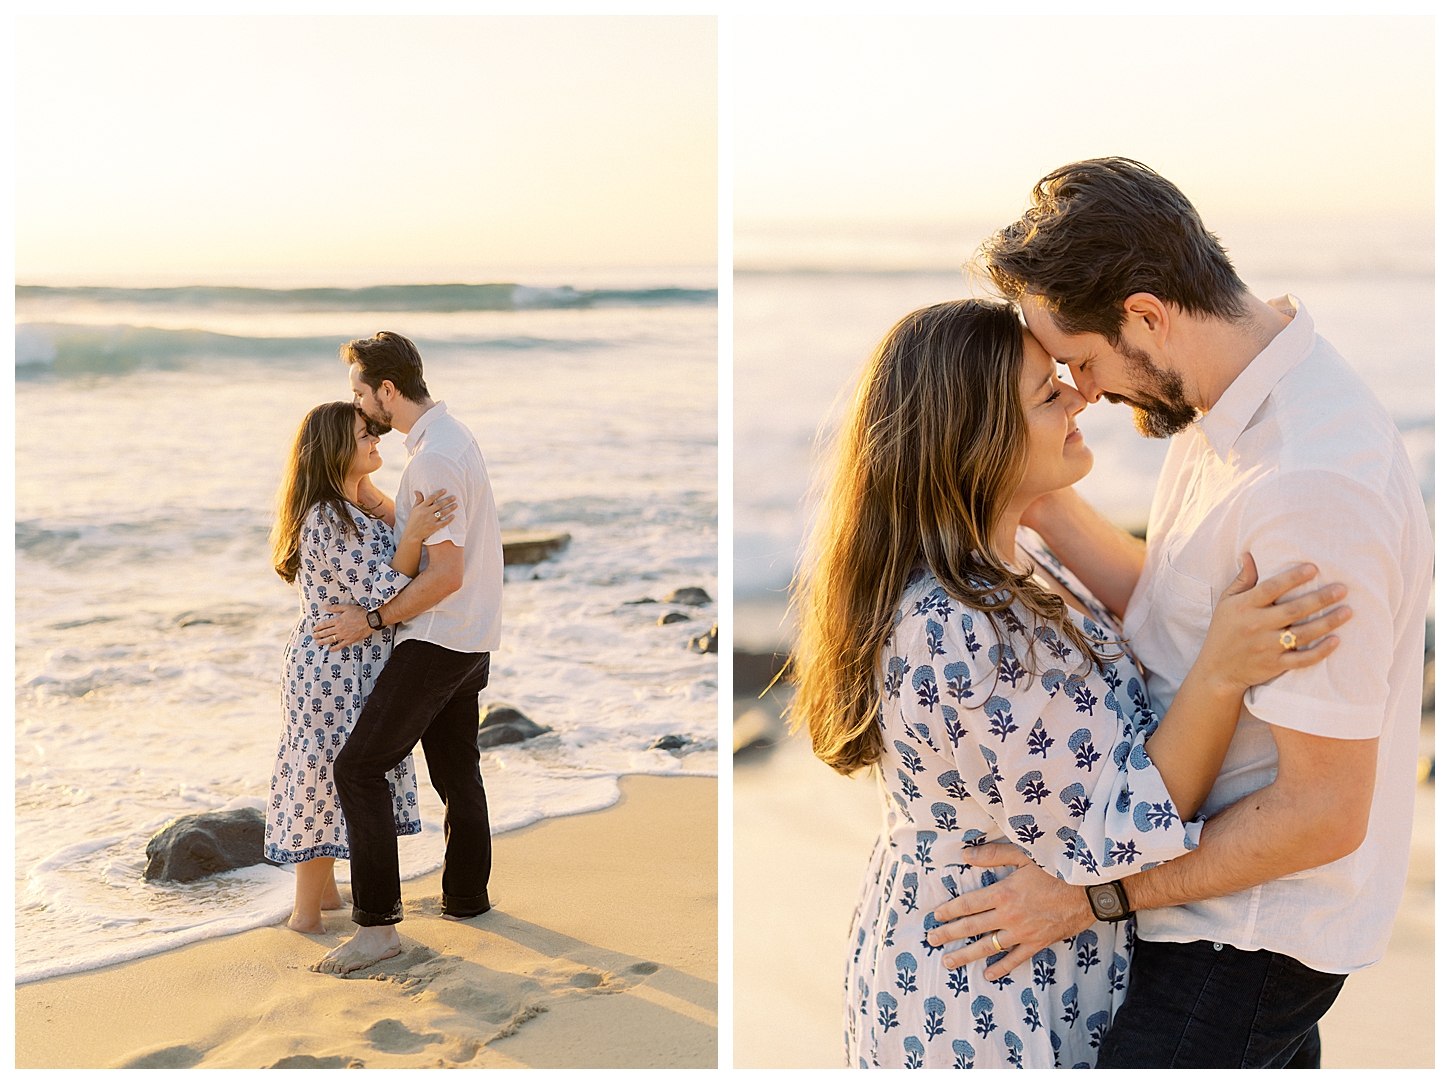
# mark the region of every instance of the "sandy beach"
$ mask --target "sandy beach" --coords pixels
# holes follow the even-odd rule
[[[741,1068],[833,1068],[842,1066],[841,982],[844,971],[844,942],[864,867],[879,828],[881,815],[876,787],[870,777],[844,779],[815,759],[803,734],[736,757],[734,776],[734,1066]],[[1424,781],[1417,789],[1409,880],[1385,957],[1379,964],[1350,976],[1339,998],[1321,1023],[1324,1068],[1432,1068],[1434,1064],[1434,785]],[[736,700],[737,719],[759,711],[744,727],[756,733],[783,703],[771,694],[761,702]],[[1433,723],[1424,735],[1428,747],[1433,745]],[[782,895],[780,885],[795,886]]]
[[[327,934],[302,936],[278,924],[96,971],[23,985],[16,990],[16,1066],[20,1068],[597,1067],[714,1067],[717,1063],[717,784],[715,779],[632,776],[621,779],[622,800],[602,812],[548,820],[495,837],[491,913],[461,923],[440,918],[440,873],[406,882],[402,955],[343,979],[311,972],[308,966],[354,930],[346,910],[325,915]]]

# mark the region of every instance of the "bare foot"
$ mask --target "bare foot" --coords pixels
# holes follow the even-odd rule
[[[327,933],[320,914],[306,915],[294,911],[287,923],[288,928],[298,932],[313,934]]]
[[[311,970],[323,973],[343,975],[397,955],[401,949],[400,939],[395,926],[360,926],[351,938],[325,955]]]
[[[324,892],[320,905],[321,910],[330,911],[342,909],[345,905],[334,885],[330,893]]]

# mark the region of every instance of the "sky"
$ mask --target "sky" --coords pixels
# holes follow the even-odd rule
[[[412,16],[88,17],[23,17],[16,25],[16,281],[220,280],[276,271],[334,281],[340,276],[480,273],[506,268],[713,265],[717,239],[717,43],[714,17]]]
[[[734,24],[734,198],[737,225],[768,222],[1010,220],[1022,212],[1033,182],[1057,165],[1088,157],[1120,155],[1144,161],[1176,183],[1207,218],[1433,215],[1433,26],[1430,17],[1045,15],[737,18]]]

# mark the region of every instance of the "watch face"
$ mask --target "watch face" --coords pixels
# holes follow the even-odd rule
[[[1104,884],[1091,888],[1090,899],[1093,909],[1098,917],[1104,919],[1117,916],[1123,912],[1123,908],[1117,894],[1111,884]]]

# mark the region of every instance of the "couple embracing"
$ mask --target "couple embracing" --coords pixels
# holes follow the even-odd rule
[[[481,452],[470,431],[429,396],[417,348],[403,336],[383,332],[344,344],[339,353],[348,366],[353,401],[322,404],[308,413],[297,432],[281,486],[272,540],[274,569],[300,592],[302,613],[285,652],[282,680],[283,725],[266,816],[265,853],[271,861],[296,864],[296,896],[289,927],[307,933],[324,933],[320,912],[343,906],[332,871],[338,857],[351,861],[354,934],[313,969],[343,975],[399,953],[397,926],[403,917],[396,836],[422,832],[412,750],[421,740],[432,784],[444,802],[446,852],[442,880],[444,917],[466,919],[490,910],[491,839],[477,746],[478,694],[488,683],[490,654],[500,642],[503,556],[495,504]],[[408,455],[395,504],[369,478],[379,468],[378,437],[394,428],[405,434]]]
[[[1318,1022],[1350,974],[1382,957],[1407,874],[1432,547],[1423,501],[1393,421],[1293,298],[1254,299],[1181,191],[1141,163],[1113,158],[1071,163],[1038,182],[1027,214],[985,243],[984,267],[1006,300],[949,302],[910,314],[891,330],[866,368],[841,431],[835,466],[796,595],[802,626],[794,717],[808,726],[816,754],[840,772],[874,769],[885,820],[850,929],[844,1011],[848,1065],[864,1067],[1319,1067]],[[1074,418],[1098,398],[1130,405],[1143,435],[1172,438],[1143,543],[1114,527],[1071,489],[1093,463]]]

